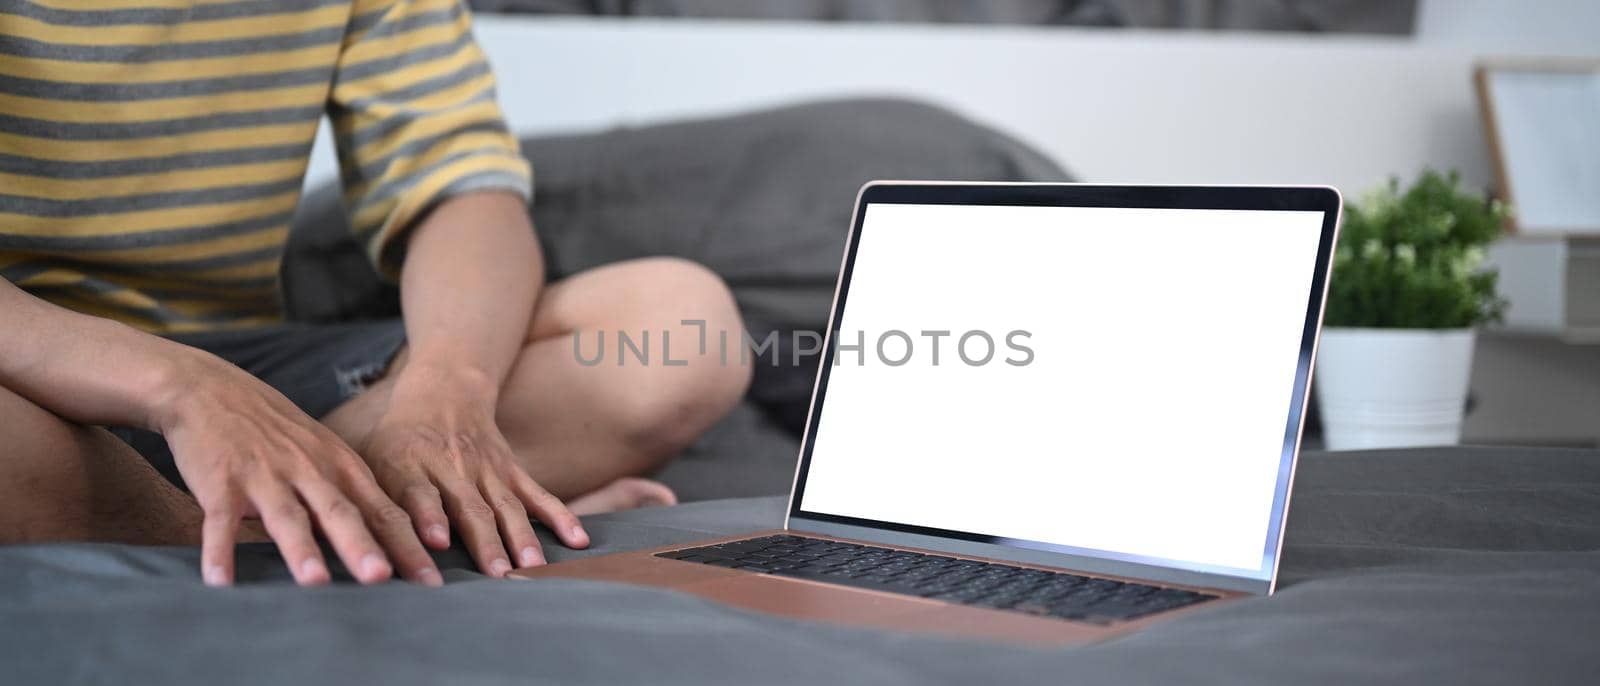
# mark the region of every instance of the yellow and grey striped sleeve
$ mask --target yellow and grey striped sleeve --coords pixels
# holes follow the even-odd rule
[[[357,0],[335,74],[329,105],[350,221],[374,263],[389,278],[398,276],[405,232],[422,213],[446,197],[470,191],[499,188],[531,197],[531,169],[508,130],[496,101],[493,74],[470,32],[470,15],[460,0]]]

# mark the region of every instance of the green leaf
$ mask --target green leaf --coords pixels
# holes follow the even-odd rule
[[[1461,189],[1459,175],[1425,169],[1409,187],[1403,188],[1396,177],[1347,206],[1329,290],[1325,323],[1330,326],[1399,328],[1462,328],[1502,319],[1507,304],[1496,292],[1497,273],[1482,266],[1485,247],[1501,235],[1501,228],[1509,211],[1504,204]]]

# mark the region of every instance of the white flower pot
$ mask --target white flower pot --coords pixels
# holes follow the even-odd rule
[[[1322,330],[1314,379],[1326,448],[1330,450],[1344,450],[1457,444],[1459,439],[1469,381],[1475,334],[1474,329],[1388,329],[1331,327]]]

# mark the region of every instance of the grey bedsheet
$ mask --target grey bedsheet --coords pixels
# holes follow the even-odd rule
[[[439,591],[392,584],[372,589],[343,584],[307,591],[286,585],[269,550],[250,546],[241,553],[252,582],[233,590],[209,590],[198,584],[194,550],[95,545],[53,545],[0,548],[0,683],[124,682],[195,683],[796,683],[1102,683],[1271,684],[1294,683],[1596,683],[1600,662],[1600,451],[1464,448],[1307,455],[1301,463],[1281,573],[1286,586],[1275,596],[1214,608],[1107,644],[1046,651],[829,627],[751,614],[669,592],[597,583],[488,581],[464,570],[461,556],[444,555],[450,585]],[[590,518],[598,553],[772,526],[781,518],[781,498],[716,501]],[[591,554],[552,549],[552,558]]]

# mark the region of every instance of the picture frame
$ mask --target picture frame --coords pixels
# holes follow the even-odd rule
[[[1600,236],[1600,60],[1568,59],[1489,60],[1475,67],[1474,82],[1499,196],[1513,207],[1507,227],[1509,233],[1523,237]]]

